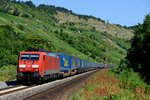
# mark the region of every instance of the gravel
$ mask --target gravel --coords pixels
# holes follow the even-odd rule
[[[0,89],[3,89],[8,87],[7,83],[3,82],[0,82]]]
[[[14,81],[1,82],[0,83],[0,90],[3,89],[14,86],[20,84],[17,80],[12,80]]]

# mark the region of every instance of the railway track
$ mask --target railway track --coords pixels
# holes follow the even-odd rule
[[[30,86],[19,85],[15,86],[3,89],[0,90],[0,99],[1,97],[2,96],[15,92],[25,89],[32,87],[33,87],[33,85],[31,86]]]
[[[62,84],[60,84],[47,90],[32,96],[25,99],[26,100],[58,100],[59,97],[59,100],[61,96],[62,97],[64,93],[65,93],[70,89],[81,83],[90,76],[94,73],[98,71],[97,69],[96,71],[94,71],[90,73],[89,73],[77,78]]]
[[[66,94],[67,92],[67,91],[78,85],[80,83],[81,83],[90,76],[94,73],[98,71],[100,69],[96,70],[95,70],[84,73],[78,75],[74,75],[74,76],[62,79],[50,82],[40,85],[21,86],[16,86],[12,88],[1,90],[0,91],[0,100],[17,100],[15,99],[20,100],[44,100],[44,99],[46,100],[51,99],[49,100],[54,100],[60,96],[63,96],[65,92]]]

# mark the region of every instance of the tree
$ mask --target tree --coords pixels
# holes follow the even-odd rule
[[[15,10],[14,10],[12,15],[17,16],[19,16],[20,13],[16,7]]]
[[[149,82],[150,76],[149,70],[150,62],[149,64],[150,60],[150,15],[146,15],[145,20],[144,18],[144,22],[143,24],[139,24],[137,28],[136,26],[135,34],[134,38],[132,40],[131,48],[129,49],[127,57],[126,57],[129,62],[128,67],[134,68],[132,69],[137,72],[139,72],[145,79],[146,77],[146,81]]]
[[[35,6],[32,1],[26,1],[25,4],[30,7],[33,7],[34,9]]]

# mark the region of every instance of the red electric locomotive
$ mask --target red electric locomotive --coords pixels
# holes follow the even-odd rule
[[[17,74],[17,80],[25,81],[26,82],[31,81],[40,82],[44,80],[50,79],[50,78],[58,76],[58,74],[60,71],[59,58],[57,54],[54,54],[46,52],[20,52],[19,56],[18,57]]]

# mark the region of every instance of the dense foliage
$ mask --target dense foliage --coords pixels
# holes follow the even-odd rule
[[[0,52],[1,50],[0,55],[0,66],[9,65],[11,64],[16,65],[17,61],[17,56],[20,51],[24,50],[28,50],[32,48],[40,48],[44,49],[45,47],[45,49],[49,48],[49,45],[47,41],[36,35],[30,34],[27,35],[29,36],[26,36],[27,34],[16,33],[12,27],[7,25],[3,25],[5,26],[0,26]],[[46,44],[43,44],[44,43]]]
[[[144,78],[146,78],[146,81],[150,81],[150,75],[149,71],[150,61],[150,13],[148,16],[147,14],[144,20],[144,23],[143,24],[139,24],[138,27],[136,25],[135,35],[132,41],[131,48],[128,53],[127,58],[129,67],[133,68],[133,70],[140,73],[143,77]]]
[[[0,26],[0,42],[1,40],[0,45],[0,52],[1,50],[0,55],[0,60],[1,58],[0,62],[0,66],[12,64],[16,64],[16,60],[17,58],[15,54],[14,56],[14,52],[18,52],[15,50],[19,50],[14,48],[16,48],[16,46],[20,47],[22,46],[19,46],[18,42],[20,42],[17,38],[16,42],[15,40],[17,37],[17,35],[10,26]]]
[[[32,48],[38,48],[47,50],[51,50],[50,49],[54,52],[61,52],[75,56],[77,56],[82,59],[88,59],[92,61],[99,62],[103,63],[106,58],[106,56],[109,63],[113,63],[117,64],[119,63],[121,58],[123,58],[126,52],[126,51],[129,47],[129,42],[130,41],[119,38],[113,36],[106,32],[101,32],[95,29],[97,28],[93,26],[92,27],[87,25],[84,21],[86,21],[90,18],[97,21],[97,20],[103,22],[101,23],[105,23],[101,19],[93,17],[94,16],[80,15],[76,14],[71,11],[66,9],[62,7],[57,7],[49,5],[42,4],[38,6],[36,6],[30,1],[22,2],[24,1],[10,0],[0,0],[0,23],[1,21],[0,28],[0,51],[1,49],[0,56],[1,60],[0,61],[0,67],[10,65],[16,65],[17,61],[17,56],[20,51],[24,51],[28,50]],[[68,21],[63,23],[59,23],[59,18],[58,20],[56,16],[58,12],[66,13],[68,17],[69,16],[71,15],[73,17],[78,18],[78,20],[84,20],[83,22],[77,23]]]

